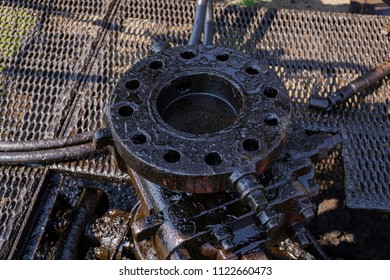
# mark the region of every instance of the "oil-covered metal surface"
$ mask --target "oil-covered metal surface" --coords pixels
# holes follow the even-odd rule
[[[269,203],[265,210],[258,212],[243,204],[243,200],[238,193],[231,190],[223,192],[208,194],[193,194],[166,189],[148,181],[133,172],[134,182],[137,187],[141,202],[136,214],[134,222],[131,226],[137,256],[142,259],[216,259],[239,259],[254,253],[271,257],[271,247],[288,236],[296,240],[303,246],[310,246],[310,240],[302,225],[314,218],[315,212],[311,199],[319,193],[319,185],[313,182],[314,172],[314,163],[330,154],[340,143],[341,137],[337,135],[318,134],[309,136],[297,127],[290,128],[286,146],[277,160],[258,180],[264,185],[265,195]]]
[[[97,245],[94,249],[94,253],[97,259],[107,260],[116,259],[122,259],[126,256],[124,251],[132,251],[131,249],[132,245],[128,239],[128,234],[130,230],[130,226],[133,219],[133,212],[129,212],[118,210],[110,210],[100,218],[90,224],[88,231],[87,236],[91,243]]]
[[[360,94],[330,113],[315,112],[307,108],[308,100],[315,86],[318,94],[325,97],[387,59],[390,42],[382,30],[388,23],[387,17],[284,10],[263,9],[259,7],[251,7],[227,6],[216,4],[215,10],[216,35],[214,44],[242,51],[252,55],[266,63],[279,75],[288,91],[293,105],[293,122],[302,124],[315,130],[343,132],[344,142],[342,153],[345,164],[346,203],[350,207],[389,210],[389,189],[388,178],[389,162],[388,158],[389,126],[388,112],[389,102],[389,82],[387,77],[380,86]],[[86,83],[81,89],[85,97],[77,101],[83,117],[75,118],[73,126],[83,131],[99,127],[102,119],[101,111],[122,75],[138,59],[146,56],[154,39],[169,42],[176,46],[185,44],[189,38],[194,12],[194,2],[150,1],[118,1],[109,26],[98,50],[91,74],[95,77],[101,77],[100,83]],[[102,156],[96,160],[57,166],[62,170],[121,178],[127,178],[114,167],[110,158]],[[100,116],[92,120],[88,115]]]
[[[101,215],[107,211],[108,207],[108,199],[103,190],[89,187],[84,189],[74,210],[70,214],[69,221],[62,233],[54,258],[57,259],[66,260],[79,259],[85,246],[84,245],[84,238],[87,227],[95,215]]]
[[[16,247],[12,249],[10,258],[17,259],[56,259],[60,258],[87,259],[118,257],[124,257],[125,253],[117,249],[125,250],[127,242],[121,247],[121,243],[129,229],[128,219],[132,216],[132,209],[137,200],[133,187],[127,184],[119,184],[65,176],[57,173],[49,173],[40,193],[35,204],[37,209],[30,215],[27,225],[22,232],[21,237]],[[97,218],[96,227],[91,226]]]
[[[273,72],[259,61],[237,51],[220,47],[200,45],[196,46],[175,48],[152,55],[139,62],[126,73],[122,77],[110,100],[108,119],[116,147],[127,166],[154,183],[176,190],[197,193],[205,193],[221,191],[231,187],[230,176],[241,169],[246,169],[244,174],[256,172],[261,174],[275,160],[286,137],[291,115],[291,104],[285,88]]]
[[[103,124],[103,109],[120,78],[138,59],[146,56],[153,39],[168,41],[176,46],[185,44],[189,37],[194,11],[194,3],[189,1],[122,1],[118,0],[110,1],[6,1],[0,1],[0,31],[1,35],[0,72],[0,140],[22,140],[50,138],[101,128]],[[390,210],[389,163],[390,122],[388,116],[390,83],[387,77],[378,86],[362,93],[329,113],[318,113],[307,109],[308,99],[314,87],[322,96],[326,96],[389,58],[389,37],[380,31],[388,24],[388,17],[354,15],[300,11],[264,9],[257,7],[226,6],[218,4],[215,8],[216,33],[215,44],[245,52],[268,64],[281,78],[292,100],[293,110],[293,121],[314,130],[341,131],[344,140],[341,153],[344,163],[346,195],[346,206],[367,209]],[[0,171],[1,180],[0,193],[0,258],[6,258],[24,223],[43,180],[45,167],[11,167],[1,166]],[[128,176],[119,170],[109,155],[105,153],[92,158],[50,166],[59,171],[102,179],[119,181],[128,180]],[[328,170],[333,173],[339,170]]]

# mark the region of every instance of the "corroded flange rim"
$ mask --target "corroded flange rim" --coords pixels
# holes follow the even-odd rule
[[[291,116],[291,103],[285,88],[274,72],[254,58],[234,50],[213,46],[196,46],[175,48],[147,57],[136,64],[123,76],[113,93],[110,100],[109,120],[115,142],[115,146],[129,167],[149,180],[163,186],[179,190],[198,193],[220,191],[230,187],[229,176],[243,166],[253,166],[256,171],[261,173],[277,155],[279,149],[285,139]],[[165,122],[161,115],[157,104],[162,92],[175,81],[184,77],[191,80],[191,75],[199,75],[227,83],[226,87],[232,87],[237,109],[237,120],[219,130],[197,135],[175,129]]]

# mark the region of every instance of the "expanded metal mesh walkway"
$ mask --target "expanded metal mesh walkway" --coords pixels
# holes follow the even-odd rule
[[[36,0],[32,1],[0,1],[0,140],[34,140],[68,135],[92,130],[103,127],[105,105],[119,78],[136,60],[147,55],[153,40],[169,41],[174,45],[186,44],[190,34],[195,5],[192,1],[169,0],[154,1],[98,0]],[[324,95],[329,94],[389,57],[390,39],[381,31],[390,20],[386,17],[284,10],[264,9],[260,7],[245,7],[216,5],[216,44],[249,53],[269,64],[279,75],[288,90],[293,103],[293,121],[313,130],[341,132],[344,139],[341,154],[344,165],[345,184],[347,196],[346,202],[349,207],[390,210],[390,83],[388,78],[373,88],[356,97],[330,113],[319,113],[307,109],[308,98],[315,87]],[[47,173],[51,170],[99,179],[119,181],[129,180],[116,166],[107,152],[88,159],[49,166],[10,167],[0,165],[0,258],[6,258],[30,212]]]

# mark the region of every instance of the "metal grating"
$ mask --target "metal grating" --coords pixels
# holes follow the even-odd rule
[[[169,41],[174,45],[186,44],[191,28],[195,3],[190,1],[152,0],[132,1],[37,0],[33,1],[0,1],[0,140],[18,140],[47,138],[100,128],[103,124],[104,106],[120,77],[137,59],[146,56],[153,39]],[[331,113],[320,113],[309,111],[306,107],[309,96],[315,86],[325,96],[389,57],[390,39],[380,31],[389,21],[387,17],[266,9],[254,7],[225,6],[220,4],[215,7],[217,32],[215,43],[249,53],[265,61],[277,72],[283,81],[293,101],[294,121],[314,130],[342,131],[344,139],[342,154],[344,160],[345,182],[348,206],[360,208],[390,210],[390,93],[390,80],[385,80],[378,88],[365,92]],[[32,198],[42,172],[40,168],[0,167],[0,252],[7,253],[6,241],[17,231]],[[93,158],[67,163],[56,164],[51,167],[60,171],[81,174],[108,180],[127,180],[128,176],[119,171],[108,154],[104,153]]]
[[[95,47],[102,29],[101,24],[109,10],[110,3],[103,1],[93,3],[85,1],[53,1],[0,1],[0,140],[26,140],[48,138],[58,136],[77,92],[78,87],[85,75],[85,71],[91,50]],[[0,172],[0,258],[6,257],[7,251],[24,219],[28,207],[33,197],[42,173],[41,169],[17,167],[15,168],[1,167]]]
[[[23,167],[11,168],[2,166],[0,169],[0,259],[4,259],[9,251],[24,220],[28,209],[33,201],[34,194],[39,184],[43,171],[43,169]]]

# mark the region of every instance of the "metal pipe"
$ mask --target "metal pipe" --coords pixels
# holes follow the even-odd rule
[[[213,44],[214,30],[214,17],[213,4],[213,0],[208,0],[207,5],[206,15],[205,19],[204,28],[204,41],[203,43],[207,45],[211,45]]]
[[[0,152],[0,164],[8,165],[29,164],[46,164],[58,161],[63,161],[73,159],[77,159],[97,151],[93,143],[88,143],[86,144],[72,146],[56,149],[52,149],[39,151],[23,152]]]
[[[188,45],[194,45],[198,44],[200,39],[201,35],[205,22],[206,11],[207,5],[208,0],[198,0],[197,5],[195,16],[195,20],[194,21],[191,35],[189,41]]]
[[[84,239],[86,227],[91,221],[96,212],[103,213],[108,207],[108,201],[106,195],[103,190],[95,188],[84,188],[76,207],[72,214],[73,218],[64,236],[60,240],[60,244],[56,252],[55,259],[69,260],[72,259],[77,259],[82,258],[80,248],[82,247],[82,243]]]
[[[326,98],[312,96],[309,101],[309,107],[326,111],[329,111],[337,104],[343,103],[351,97],[355,95],[359,92],[367,88],[385,77],[390,74],[390,59],[389,59],[368,72],[369,73],[364,74],[332,94]]]
[[[21,141],[0,141],[0,152],[14,152],[29,151],[46,150],[53,149],[62,148],[66,146],[71,146],[88,143],[93,141],[93,136],[94,138],[95,131],[91,131],[87,132],[74,135],[50,139],[35,140]]]

